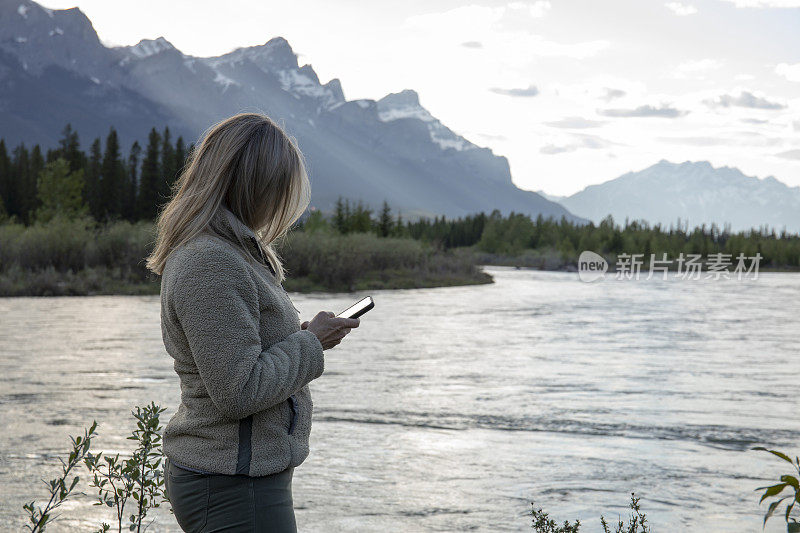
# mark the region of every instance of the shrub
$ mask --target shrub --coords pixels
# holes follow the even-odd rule
[[[159,507],[161,503],[169,501],[164,489],[163,455],[160,415],[164,410],[152,402],[143,408],[136,406],[133,412],[137,427],[128,438],[138,444],[130,458],[120,461],[120,455],[104,456],[102,452],[95,455],[90,451],[91,441],[96,435],[97,422],[93,423],[82,437],[72,438],[72,447],[66,462],[62,459],[62,475],[49,482],[50,498],[44,507],[36,507],[34,500],[22,506],[28,515],[28,529],[32,532],[44,532],[47,526],[57,519],[51,513],[64,502],[79,482],[80,476],[75,476],[70,483],[67,478],[82,461],[92,476],[90,486],[98,490],[98,501],[94,504],[114,509],[118,532],[122,533],[126,504],[133,500],[135,509],[129,516],[125,529],[139,533],[143,530],[142,525],[150,509]],[[105,533],[112,527],[104,522],[98,530]]]
[[[554,520],[550,519],[548,513],[543,512],[541,508],[537,510],[532,508],[532,526],[536,533],[579,533],[581,525],[579,519],[572,524],[566,520],[560,527]],[[646,514],[642,513],[639,504],[639,498],[635,498],[635,493],[631,493],[631,501],[628,506],[633,510],[626,525],[620,518],[616,527],[613,531],[613,533],[649,533],[650,530],[647,524]],[[611,529],[602,514],[600,520],[604,533],[612,533]]]
[[[795,519],[790,516],[795,503],[800,505],[800,459],[796,456],[794,461],[785,454],[779,451],[767,449],[763,447],[755,447],[754,450],[764,451],[770,453],[792,465],[792,469],[790,474],[781,475],[777,484],[769,486],[760,487],[754,490],[765,490],[759,502],[760,503],[769,498],[777,498],[787,487],[791,490],[790,494],[772,502],[769,506],[764,518],[764,528],[767,521],[773,514],[782,502],[789,499],[785,511],[785,519],[791,530],[800,531],[800,527]]]
[[[300,232],[292,232],[278,247],[289,277],[295,278],[308,276],[327,287],[350,290],[357,278],[367,272],[392,268],[412,268],[421,264],[429,253],[420,242],[408,239],[388,238],[380,238],[370,233],[330,234],[323,232],[308,233]]]
[[[85,266],[85,253],[86,243],[92,239],[94,227],[92,219],[87,217],[83,218],[68,219],[58,215],[47,222],[33,224],[17,234],[17,238],[10,243],[10,253],[14,261],[25,270],[41,270],[52,266],[58,272],[77,271]]]

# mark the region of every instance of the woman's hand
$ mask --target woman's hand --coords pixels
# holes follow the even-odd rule
[[[359,326],[360,322],[359,318],[352,319],[350,318],[336,317],[334,312],[326,311],[321,311],[310,321],[304,321],[301,325],[301,329],[307,329],[317,336],[324,349],[329,349],[339,344],[344,337],[349,333],[351,329]]]

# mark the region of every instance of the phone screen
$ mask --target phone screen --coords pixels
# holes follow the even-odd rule
[[[350,307],[346,309],[337,315],[335,316],[339,317],[354,318],[359,316],[373,307],[374,305],[371,297],[367,296]]]

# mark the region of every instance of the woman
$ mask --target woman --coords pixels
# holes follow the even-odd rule
[[[159,216],[157,244],[147,263],[149,269],[162,276],[161,317],[163,340],[180,380],[182,402],[164,430],[165,486],[176,518],[183,531],[296,532],[291,490],[292,470],[308,457],[312,404],[308,383],[324,373],[324,350],[337,346],[360,320],[335,317],[333,312],[321,312],[301,325],[297,311],[283,287],[284,270],[272,242],[285,234],[309,204],[310,188],[301,153],[292,139],[264,114],[238,114],[212,127],[204,136],[175,185],[172,198]]]

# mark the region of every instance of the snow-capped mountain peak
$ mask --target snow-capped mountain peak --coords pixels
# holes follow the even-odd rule
[[[90,21],[78,8],[55,10],[45,8],[30,0],[0,0],[0,51],[17,58],[26,71],[33,75],[40,75],[46,66],[57,65],[90,76],[103,77],[103,72],[108,60],[108,50],[102,46]]]
[[[143,59],[162,53],[162,52],[176,49],[172,44],[163,37],[159,37],[156,39],[143,39],[135,45],[122,48],[139,59]]]
[[[477,146],[451,130],[434,117],[420,104],[418,93],[413,90],[407,89],[397,93],[391,93],[377,102],[379,119],[384,122],[389,122],[401,119],[415,119],[424,122],[428,129],[431,139],[435,143],[443,150],[451,148],[460,151],[475,149]]]
[[[413,90],[407,89],[397,93],[391,93],[380,100],[379,105],[379,116],[382,121],[387,122],[403,118],[415,118],[426,122],[430,122],[436,120],[429,112],[420,105],[418,94]]]
[[[321,85],[316,74],[313,70],[310,65],[305,65],[300,69],[295,68],[280,70],[275,72],[279,79],[283,89],[292,93],[311,97],[319,100],[323,108],[329,108],[345,100],[341,90],[341,86],[338,80],[332,80],[333,85]]]
[[[298,64],[296,55],[287,41],[282,37],[276,37],[271,39],[264,44],[255,46],[238,48],[232,52],[213,58],[209,58],[209,62],[216,63],[235,63],[240,62],[245,59],[250,60],[263,70],[269,72],[275,72],[285,70],[294,70],[298,69]]]
[[[339,79],[334,79],[326,84],[321,84],[317,75],[310,64],[299,66],[296,55],[284,37],[275,37],[262,45],[240,48],[222,56],[200,59],[217,73],[217,82],[227,86],[232,84],[247,85],[240,77],[248,76],[247,64],[253,65],[263,72],[275,77],[283,90],[288,92],[298,99],[306,97],[317,101],[317,113],[344,102],[344,97]]]
[[[771,176],[761,179],[746,175],[736,168],[727,166],[715,167],[708,161],[688,161],[673,163],[663,159],[657,163],[638,172],[629,172],[615,179],[596,185],[592,185],[560,202],[572,212],[598,222],[610,213],[619,224],[625,220],[645,220],[652,224],[660,224],[665,228],[675,224],[678,219],[692,227],[716,223],[720,226],[729,223],[734,231],[746,230],[766,224],[777,229],[786,227],[791,231],[800,231],[800,187],[790,187]]]

